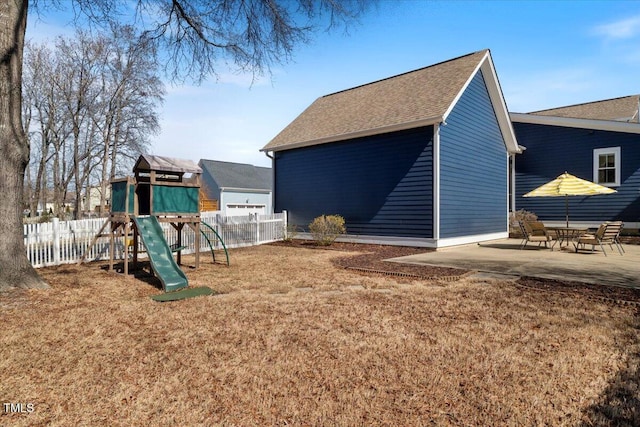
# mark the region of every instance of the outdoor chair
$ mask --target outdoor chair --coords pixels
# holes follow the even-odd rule
[[[615,222],[606,222],[602,224],[594,234],[585,234],[581,236],[575,244],[576,252],[581,249],[585,249],[586,245],[591,245],[591,252],[594,252],[595,246],[599,245],[604,255],[608,256],[603,245],[608,244],[612,251],[614,244],[621,256],[625,252],[619,240],[619,236],[623,226],[622,221],[617,221]]]
[[[543,242],[546,248],[550,246],[547,245],[554,240],[554,236],[548,231],[542,222],[536,221],[519,221],[519,222],[523,237],[521,244],[520,249],[522,249],[530,242],[538,242],[539,247]]]

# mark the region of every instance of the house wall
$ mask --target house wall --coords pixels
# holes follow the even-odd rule
[[[433,227],[433,194],[432,190],[433,158],[433,127],[429,126],[415,129],[284,151],[274,153],[275,200],[274,205],[277,212],[287,210],[289,214],[289,223],[305,229],[314,218],[323,214],[339,214],[345,218],[348,234],[362,235],[431,238]]]
[[[508,199],[508,158],[504,140],[497,121],[486,87],[482,72],[479,70],[446,120],[446,125],[440,126],[440,238],[493,234],[507,231]]]
[[[213,200],[220,200],[220,189],[216,182],[206,168],[202,167],[203,171],[201,177],[202,187],[208,199]]]
[[[84,202],[82,209],[86,212],[91,212],[96,211],[99,209],[101,198],[101,188],[98,186],[92,186],[87,188],[85,195]],[[110,187],[107,185],[105,195],[105,200],[108,206],[110,197]],[[107,212],[109,209],[107,205]]]
[[[263,213],[268,214],[273,213],[271,198],[271,192],[256,192],[235,190],[237,191],[224,191],[222,192],[220,209],[226,212],[227,205],[231,204],[236,205],[264,205],[265,207]],[[251,210],[252,214],[253,210]]]
[[[514,123],[514,127],[519,143],[527,148],[524,153],[516,157],[516,209],[524,209],[535,213],[542,221],[565,221],[565,197],[553,198],[524,198],[522,195],[566,172],[593,182],[593,150],[597,148],[621,147],[621,187],[612,187],[619,192],[613,194],[584,197],[576,196],[569,197],[569,220],[596,223],[609,220],[622,220],[626,222],[640,222],[640,135],[625,133],[523,123]]]

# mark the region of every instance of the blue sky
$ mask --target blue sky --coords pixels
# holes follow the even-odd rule
[[[640,1],[493,1],[487,2],[457,1],[383,0],[345,34],[341,31],[329,33],[319,30],[310,44],[298,46],[292,62],[273,68],[271,76],[266,76],[251,84],[251,76],[222,72],[218,81],[210,81],[198,86],[167,86],[167,96],[160,112],[162,131],[152,142],[152,154],[197,160],[201,158],[270,166],[270,160],[259,150],[318,97],[341,90],[430,65],[486,48],[490,49],[508,108],[513,112],[526,112],[640,93]],[[69,30],[44,17],[30,20],[26,38],[39,39]]]

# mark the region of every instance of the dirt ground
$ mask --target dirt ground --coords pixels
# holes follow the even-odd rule
[[[524,278],[516,282],[476,278],[468,271],[386,263],[382,259],[414,253],[423,249],[344,244],[319,249],[302,241],[232,250],[229,268],[204,257],[198,270],[184,266],[191,286],[210,286],[217,294],[162,304],[148,298],[161,292],[158,280],[147,270],[128,277],[106,271],[106,262],[41,269],[52,290],[0,293],[0,374],[0,425],[120,425],[258,426],[268,425],[433,425],[437,426],[534,425],[586,426],[599,425],[640,425],[640,323],[638,315],[640,296],[635,290],[606,288],[575,283]]]

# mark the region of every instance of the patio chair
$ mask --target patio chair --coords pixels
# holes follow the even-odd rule
[[[615,222],[612,224],[619,224],[619,228],[617,233],[614,239],[617,249],[623,253],[625,253],[626,252],[623,247],[620,241],[620,235],[624,225],[622,221],[617,221],[619,222]]]
[[[624,250],[618,238],[623,227],[623,221],[618,221],[614,222],[606,222],[600,225],[595,234],[586,234],[580,237],[575,244],[576,252],[581,249],[585,249],[586,245],[592,245],[591,252],[594,252],[595,246],[599,245],[604,255],[608,256],[603,245],[607,243],[612,251],[614,244],[622,256],[624,252]]]
[[[522,232],[523,238],[520,249],[522,249],[530,242],[538,242],[538,247],[544,242],[545,247],[549,247],[548,244],[554,240],[554,236],[548,231],[542,222],[536,221],[519,221],[520,228]]]

